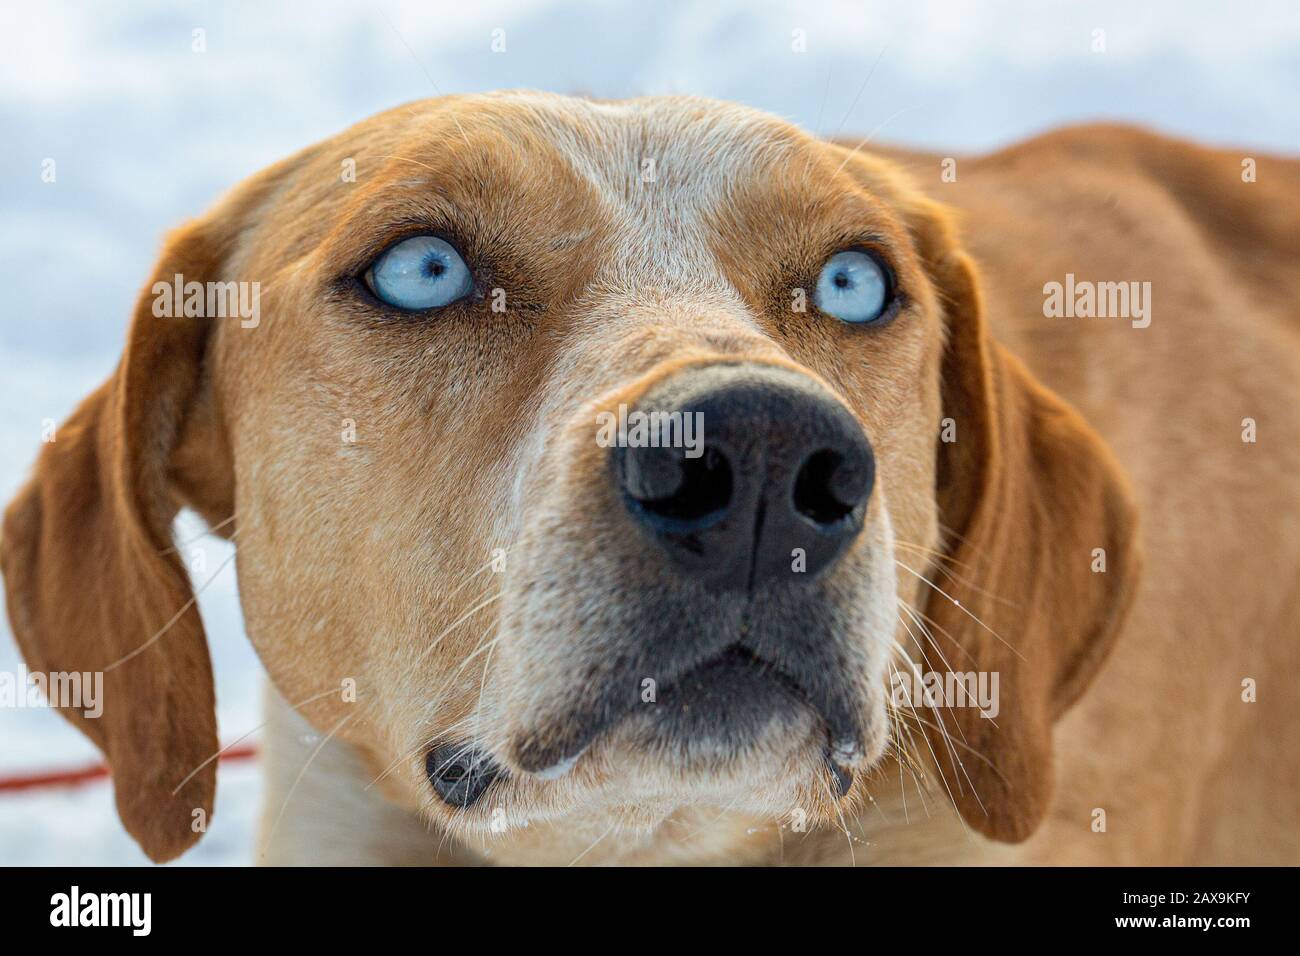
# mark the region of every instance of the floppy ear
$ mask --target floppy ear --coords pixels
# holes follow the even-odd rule
[[[1052,794],[1052,723],[1081,696],[1117,638],[1137,586],[1140,569],[1136,507],[1126,479],[1110,450],[1077,412],[1035,379],[1023,364],[991,338],[973,262],[960,250],[948,211],[919,192],[896,162],[832,145],[842,168],[875,194],[886,197],[904,219],[945,310],[947,340],[942,372],[942,414],[956,422],[955,442],[937,442],[937,496],[946,552],[928,569],[931,586],[921,585],[930,634],[940,654],[927,649],[929,664],[998,675],[998,714],[987,719],[973,706],[938,707],[924,728],[950,792],[966,823],[989,837],[1012,842],[1026,839],[1042,821]]]
[[[931,270],[947,306],[948,339],[943,371],[943,414],[956,422],[956,442],[938,444],[938,499],[947,551],[929,577],[947,596],[929,587],[926,612],[947,667],[999,673],[999,713],[991,720],[971,706],[942,708],[927,732],[963,819],[986,836],[1013,842],[1027,838],[1044,818],[1052,792],[1052,723],[1080,697],[1115,642],[1134,594],[1140,570],[1135,505],[1125,477],[1108,447],[1075,410],[1033,378],[1025,366],[990,337],[972,261],[947,239],[931,250]]]
[[[140,295],[122,359],[112,378],[86,399],[42,450],[33,477],[6,510],[0,552],[12,628],[29,667],[36,672],[103,672],[102,716],[88,719],[80,709],[62,708],[62,713],[102,749],[112,771],[118,812],[125,826],[153,861],[171,860],[198,840],[195,810],[211,815],[215,790],[215,760],[178,785],[218,750],[212,670],[191,583],[173,544],[171,525],[179,507],[169,465],[198,392],[210,321],[203,318],[159,318],[153,314],[152,278]],[[218,278],[224,250],[210,219],[187,226],[169,236],[154,277],[170,285],[175,275],[202,282]]]

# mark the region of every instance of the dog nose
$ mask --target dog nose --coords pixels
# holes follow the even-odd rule
[[[659,384],[637,403],[611,452],[611,475],[625,507],[638,527],[685,573],[718,590],[750,590],[759,585],[810,580],[834,562],[861,530],[874,479],[874,457],[868,439],[848,409],[808,377],[784,368],[739,364],[687,369]]]

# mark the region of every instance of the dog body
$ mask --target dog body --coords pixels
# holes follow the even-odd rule
[[[15,632],[34,669],[107,669],[105,723],[78,721],[113,762],[122,818],[152,856],[168,859],[192,843],[194,810],[211,810],[216,743],[207,660],[183,568],[166,557],[175,507],[188,503],[236,542],[247,629],[271,675],[267,808],[260,858],[268,862],[410,863],[1295,862],[1297,607],[1297,336],[1299,163],[1259,157],[1257,182],[1243,182],[1241,157],[1113,127],[1071,129],[947,169],[944,157],[823,144],[765,115],[718,103],[676,98],[601,104],[530,93],[435,100],[385,113],[262,173],[170,240],[157,275],[261,282],[261,322],[159,321],[143,296],[121,370],[74,417],[6,517],[4,568]],[[408,238],[465,256],[470,293],[418,316],[392,308],[375,276]],[[707,458],[593,441],[596,422],[625,408],[701,411]],[[999,675],[998,713],[950,703],[886,703],[900,670]],[[833,318],[824,264],[848,252],[888,290],[885,309],[865,323]],[[91,578],[87,605],[62,603],[71,581]]]

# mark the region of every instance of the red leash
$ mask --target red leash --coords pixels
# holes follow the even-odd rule
[[[72,787],[109,776],[108,767],[102,764],[96,764],[79,769],[22,775],[0,776],[0,793],[46,788]],[[220,755],[220,761],[239,761],[255,757],[257,752],[256,747],[252,745],[244,745],[231,748]]]

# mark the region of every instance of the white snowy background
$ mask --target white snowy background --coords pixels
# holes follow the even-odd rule
[[[653,2],[377,0],[345,4],[202,2],[71,3],[4,3],[0,18],[0,500],[12,496],[38,450],[43,419],[60,420],[111,371],[121,348],[129,308],[168,226],[201,210],[227,187],[286,154],[384,108],[437,93],[528,87],[609,97],[675,92],[732,99],[770,110],[813,130],[965,150],[996,146],[1056,124],[1098,118],[1126,119],[1207,140],[1294,152],[1300,147],[1300,5],[1293,0],[1063,3],[1031,0],[983,4],[929,1],[839,3],[670,0]],[[146,860],[117,823],[107,782],[74,789],[0,795],[0,864],[135,864]],[[234,572],[227,567],[199,599],[215,659],[222,738],[227,742],[259,726],[261,670],[243,635]],[[0,709],[0,775],[93,764],[98,756],[89,743],[49,710]],[[249,863],[260,792],[254,764],[223,766],[216,813],[209,835],[181,864]],[[22,668],[5,621],[0,622],[0,672]],[[208,574],[229,555],[226,544],[205,540]],[[42,161],[57,161],[57,182],[41,182]],[[192,52],[193,30],[205,30],[206,52]],[[492,53],[493,30],[504,30],[506,52]],[[1096,29],[1105,30],[1105,53],[1091,51]],[[795,30],[805,31],[806,53],[792,50]]]

